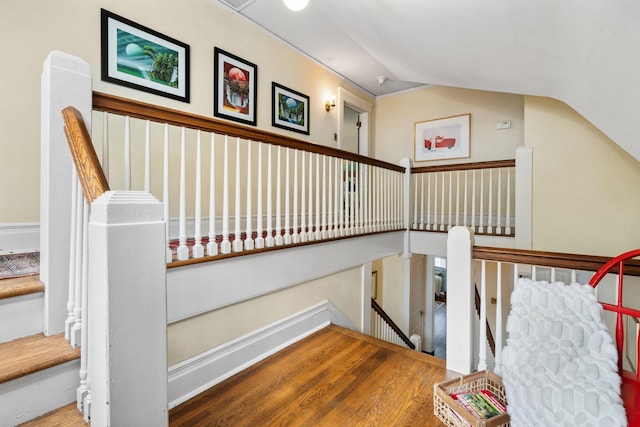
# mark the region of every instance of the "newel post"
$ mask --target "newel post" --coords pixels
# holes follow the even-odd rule
[[[167,398],[166,295],[165,224],[163,220],[163,205],[150,194],[143,192],[108,191],[92,202],[89,229],[90,288],[89,293],[89,373],[92,397],[91,426],[168,426]]]
[[[91,130],[92,84],[89,64],[81,59],[58,51],[50,53],[44,62],[41,78],[41,162],[40,195],[40,279],[44,284],[46,289],[44,301],[44,331],[47,336],[64,331],[65,323],[68,314],[67,305],[69,279],[70,221],[72,178],[72,161],[64,130],[64,124],[60,111],[71,104],[82,113],[87,128]]]
[[[473,236],[469,228],[455,225],[448,233],[447,248],[447,296],[446,313],[447,317],[446,346],[447,350],[446,365],[447,369],[463,374],[467,374],[473,371],[473,318],[475,314],[472,272],[473,271],[472,258]]]

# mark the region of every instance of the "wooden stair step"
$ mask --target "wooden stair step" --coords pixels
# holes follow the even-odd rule
[[[32,276],[27,276],[15,278],[4,279],[0,280],[0,299],[9,298],[33,293],[44,292],[44,285],[40,282],[39,275],[34,275]]]
[[[57,409],[25,423],[19,425],[20,427],[43,426],[70,427],[83,426],[87,426],[91,425],[84,421],[83,416],[77,408],[75,403],[71,403],[61,408]]]
[[[72,348],[65,338],[63,333],[47,337],[42,334],[38,334],[18,339],[0,344],[0,384],[9,381],[77,359],[80,357],[80,348]]]

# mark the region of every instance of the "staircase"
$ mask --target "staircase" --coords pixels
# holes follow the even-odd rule
[[[24,277],[0,280],[0,427],[10,427],[19,425],[76,400],[76,389],[79,383],[80,349],[71,347],[62,333],[47,337],[43,333],[44,287],[37,276]]]

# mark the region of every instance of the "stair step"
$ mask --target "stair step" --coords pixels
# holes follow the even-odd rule
[[[10,298],[33,293],[44,292],[44,286],[39,279],[39,275],[35,275],[33,276],[29,276],[14,278],[0,280],[0,299]]]
[[[50,412],[35,419],[19,425],[20,427],[45,426],[70,427],[82,427],[90,425],[84,421],[83,416],[77,408],[75,403],[72,403]]]
[[[7,279],[0,280],[0,343],[8,342],[20,338],[41,333],[43,330],[44,285],[40,282],[38,275]]]
[[[39,334],[26,337],[0,344],[0,384],[24,376],[55,366],[80,358],[80,348],[72,348],[61,333],[49,337]]]

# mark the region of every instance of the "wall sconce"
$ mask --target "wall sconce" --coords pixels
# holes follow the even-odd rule
[[[335,107],[335,98],[332,98],[331,101],[329,100],[328,99],[325,103],[325,110],[328,112]]]

